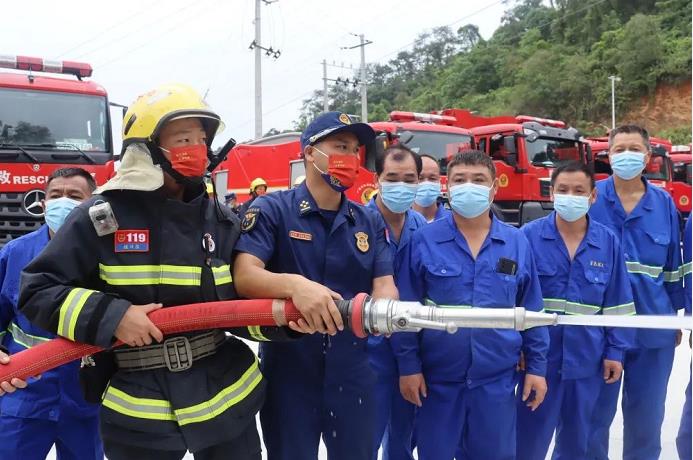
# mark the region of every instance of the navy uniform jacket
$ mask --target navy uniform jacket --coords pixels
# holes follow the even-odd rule
[[[571,261],[566,247],[556,225],[556,212],[522,226],[522,230],[532,247],[540,280],[545,310],[552,313],[572,315],[635,315],[635,308],[624,259],[617,237],[604,226],[589,218],[587,231]],[[550,327],[549,370],[560,373],[563,379],[573,379],[594,376],[600,372],[603,358],[622,362],[624,353],[632,341],[634,331],[629,329],[571,326]]]
[[[0,339],[11,355],[53,338],[55,334],[46,331],[31,323],[17,308],[21,272],[29,262],[45,248],[49,241],[49,228],[45,225],[37,230],[7,243],[0,252]],[[94,417],[98,414],[99,406],[85,402],[78,378],[79,360],[42,373],[41,379],[32,382],[26,389],[6,394],[0,398],[0,415],[56,421],[63,416],[83,418]]]
[[[392,254],[386,240],[385,224],[382,217],[350,201],[343,195],[339,210],[330,212],[319,209],[305,183],[295,188],[258,197],[246,213],[242,225],[242,234],[236,247],[236,252],[249,253],[263,261],[267,270],[276,273],[300,274],[337,292],[346,300],[361,292],[371,293],[373,279],[393,274]],[[299,368],[320,369],[319,373],[330,383],[337,383],[344,376],[366,374],[374,381],[366,353],[366,339],[359,339],[346,329],[332,337],[321,334],[312,334],[294,342],[261,344],[262,357],[270,351],[277,359],[281,356],[298,361]]]
[[[408,254],[406,250],[410,243],[414,232],[423,226],[427,224],[425,218],[419,213],[410,209],[406,212],[404,225],[398,242],[391,236],[392,232],[386,222],[387,235],[386,239],[392,252],[395,283],[397,283],[401,271],[404,264],[404,257]],[[396,363],[388,340],[382,336],[369,336],[368,341],[371,365],[377,371],[379,375],[387,375],[394,376],[398,375]],[[376,214],[381,215],[374,198],[365,206]]]
[[[677,309],[685,307],[681,271],[680,233],[679,214],[670,196],[663,190],[651,185],[646,179],[642,179],[646,189],[645,194],[627,217],[615,190],[614,179],[610,178],[597,182],[597,201],[590,207],[589,216],[606,226],[620,238],[621,247],[624,254],[632,288],[637,314],[674,315]],[[634,347],[657,348],[674,345],[675,331],[637,329]]]
[[[522,307],[534,311],[542,311],[542,296],[534,261],[529,244],[521,232],[493,217],[490,231],[475,260],[471,254],[465,239],[457,228],[452,213],[444,218],[427,225],[416,232],[409,247],[410,255],[405,261],[409,266],[399,283],[400,299],[420,302],[431,301],[441,308],[447,306],[463,306],[479,308],[499,308]],[[425,330],[417,334],[409,333],[395,334],[390,338],[398,360],[400,375],[408,375],[423,372],[428,381],[465,383],[471,388],[491,382],[514,372],[522,350],[525,356],[527,372],[544,377],[546,370],[546,356],[548,349],[548,332],[544,326],[521,332],[499,329],[460,328],[453,336],[444,331]],[[502,257],[516,262],[516,271],[513,275],[499,272],[499,261]]]

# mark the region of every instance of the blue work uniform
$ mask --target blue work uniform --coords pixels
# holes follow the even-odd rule
[[[676,440],[678,453],[681,460],[691,460],[692,456],[692,437],[691,420],[692,416],[691,405],[691,379],[689,375],[689,383],[686,390],[684,409],[682,414],[679,431]],[[691,275],[691,254],[692,250],[691,241],[692,235],[691,218],[689,217],[686,224],[683,236],[683,258],[682,275],[684,276],[685,302],[684,306],[686,315],[691,315],[692,276]]]
[[[376,444],[372,458],[376,460],[378,456],[378,447],[382,438],[383,460],[413,459],[412,439],[415,415],[415,406],[404,399],[401,395],[399,388],[399,375],[395,358],[390,344],[390,340],[382,336],[368,336],[368,351],[371,367],[375,370],[378,380],[375,391],[376,399],[376,412],[375,435]],[[399,240],[395,239],[386,221],[387,241],[392,252],[394,267],[394,275],[396,284],[403,265],[403,260],[407,248],[415,231],[426,224],[425,218],[417,212],[411,209],[406,212],[404,224]],[[379,215],[381,215],[374,198],[365,206]]]
[[[619,238],[625,258],[637,314],[660,315],[673,315],[685,304],[682,286],[679,215],[671,198],[665,191],[651,185],[644,177],[645,194],[627,216],[615,190],[614,179],[610,177],[597,183],[597,200],[590,208],[589,217],[605,225]],[[624,423],[624,459],[658,459],[661,449],[660,436],[664,413],[667,386],[674,358],[675,331],[644,329],[638,329],[631,348],[625,353],[622,408]],[[608,459],[609,429],[615,415],[621,382],[613,384],[603,384],[593,417],[589,451],[590,459]]]
[[[376,376],[369,364],[365,339],[360,339],[347,329],[334,335],[312,334],[290,343],[261,343],[261,368],[268,381],[267,399],[261,413],[262,432],[270,460],[316,459],[321,434],[331,459],[369,459],[374,449],[375,406],[373,399]],[[382,217],[348,200],[343,194],[338,211],[319,210],[305,183],[294,189],[259,197],[246,213],[242,227],[243,232],[235,251],[253,255],[263,261],[270,272],[300,274],[337,292],[348,300],[361,292],[371,293],[374,278],[393,275],[392,253],[386,241],[385,225]]]
[[[521,399],[521,391],[517,396],[517,460],[532,460],[545,458],[555,429],[557,434],[552,459],[584,459],[587,455],[590,420],[603,380],[602,360],[607,359],[622,362],[625,351],[632,342],[633,331],[629,329],[574,326],[550,327],[550,344],[546,379],[549,390],[542,404],[533,413]],[[634,315],[635,309],[624,258],[617,237],[606,227],[589,218],[587,230],[572,259],[556,226],[556,212],[524,225],[522,229],[532,248],[540,280],[545,311],[562,315]]]
[[[419,459],[448,460],[454,458],[461,442],[460,452],[468,459],[515,459],[515,406],[516,368],[523,350],[529,373],[544,377],[546,370],[546,354],[548,350],[548,332],[544,326],[521,332],[504,329],[462,328],[452,336],[443,331],[431,330],[393,335],[391,339],[401,375],[423,374],[427,387],[427,394],[418,410],[416,421],[416,440]],[[541,289],[529,243],[520,231],[492,217],[491,228],[476,257],[472,256],[466,240],[457,228],[452,213],[420,229],[414,235],[402,271],[407,274],[399,280],[400,299],[405,300],[436,303],[442,309],[445,305],[481,308],[501,308],[522,307],[534,311],[542,310]]]
[[[103,450],[99,432],[98,414],[99,406],[84,401],[78,376],[79,360],[43,373],[40,379],[30,381],[27,388],[3,395],[0,399],[0,457],[4,460],[22,460],[45,459],[54,443],[59,460],[103,459]],[[49,229],[45,225],[37,230],[7,243],[0,252],[0,334],[4,346],[13,354],[53,338],[54,334],[44,331],[31,323],[17,309],[21,271],[49,243]]]

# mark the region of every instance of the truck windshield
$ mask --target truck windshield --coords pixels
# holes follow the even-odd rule
[[[669,181],[671,180],[669,173],[670,167],[670,159],[664,155],[667,153],[662,148],[663,154],[657,154],[657,148],[652,148],[653,153],[648,163],[645,168],[645,176],[648,180]]]
[[[54,154],[64,152],[107,152],[110,147],[107,134],[108,126],[106,97],[65,93],[55,93],[43,91],[8,89],[0,88],[0,145],[6,148],[10,145],[16,145],[29,149],[33,148],[54,150]]]
[[[543,166],[552,167],[556,166],[562,162],[571,161],[582,161],[582,148],[579,141],[571,141],[563,139],[543,138],[538,138],[533,142],[525,141],[528,159],[534,166]]]
[[[420,155],[429,155],[437,159],[440,165],[442,174],[446,174],[447,164],[449,159],[460,151],[471,148],[472,144],[471,136],[467,135],[454,133],[416,130],[417,131],[407,131],[412,135],[405,145]]]

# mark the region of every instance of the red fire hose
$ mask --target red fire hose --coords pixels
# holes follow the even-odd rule
[[[296,321],[302,317],[290,300],[257,299],[226,301],[192,304],[165,308],[150,313],[149,317],[165,336],[199,330],[254,326],[287,326],[289,321]],[[10,363],[6,365],[0,365],[0,382],[18,378],[23,380],[85,356],[104,350],[100,347],[74,342],[60,337],[12,355]],[[359,293],[352,301],[338,301],[338,306],[347,326],[358,336],[365,337],[366,333],[362,322],[364,305],[368,295]],[[113,347],[121,346],[123,342],[117,341]]]

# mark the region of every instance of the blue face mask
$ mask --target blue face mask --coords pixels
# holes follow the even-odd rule
[[[645,153],[630,151],[625,151],[621,153],[613,154],[610,159],[611,166],[614,173],[620,178],[624,180],[630,180],[640,175],[645,167]]]
[[[416,196],[415,201],[416,204],[424,208],[428,207],[436,203],[437,199],[441,192],[441,186],[440,182],[435,182],[425,181],[419,183],[419,185]]]
[[[417,194],[418,184],[410,184],[402,182],[384,182],[380,184],[380,192],[381,198],[386,207],[392,212],[398,214],[406,212],[412,205]]]
[[[50,230],[56,233],[63,224],[67,217],[73,209],[79,205],[81,201],[74,200],[67,197],[62,197],[54,199],[47,199],[45,202],[45,211],[44,218]]]
[[[460,215],[466,218],[472,218],[477,217],[489,209],[490,205],[490,194],[491,188],[483,185],[469,183],[465,183],[449,187],[450,202],[452,209]]]
[[[589,201],[589,197],[563,194],[554,194],[554,208],[560,217],[567,222],[574,222],[586,215],[590,206]]]

